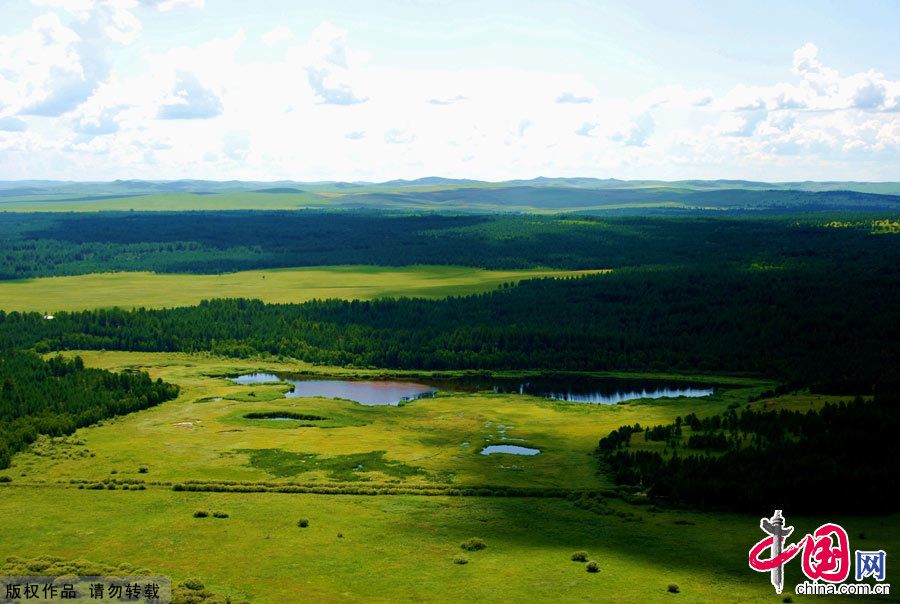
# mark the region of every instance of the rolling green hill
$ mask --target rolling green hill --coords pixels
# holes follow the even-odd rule
[[[213,181],[191,180],[169,181],[122,180],[99,183],[40,181],[0,182],[0,211],[199,210],[224,209],[297,209],[301,208],[415,210],[462,212],[554,212],[621,213],[729,211],[838,210],[900,210],[900,183],[822,182],[769,183],[738,180],[631,181],[588,178],[544,178],[499,182],[430,177],[413,180],[395,180],[382,183]]]

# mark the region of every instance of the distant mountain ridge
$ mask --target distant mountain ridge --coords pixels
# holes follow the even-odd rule
[[[357,209],[471,212],[519,212],[642,213],[719,211],[815,211],[819,210],[900,212],[900,182],[812,181],[773,183],[744,180],[682,180],[678,181],[602,179],[589,177],[538,177],[532,179],[497,182],[436,177],[380,182],[224,181],[196,180],[118,180],[107,182],[50,181],[44,180],[0,181],[0,211],[161,210],[270,209]]]

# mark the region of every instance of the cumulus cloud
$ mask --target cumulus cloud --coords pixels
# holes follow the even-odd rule
[[[347,32],[325,22],[314,31],[308,45],[310,64],[306,67],[308,82],[316,97],[324,104],[347,105],[362,103],[369,99],[354,90],[352,70],[358,58],[349,49],[347,43]]]
[[[894,111],[900,108],[900,82],[887,79],[883,74],[874,70],[843,76],[836,70],[825,65],[819,58],[819,49],[815,44],[807,43],[795,51],[793,58],[793,72],[801,78],[801,95],[804,91],[807,97],[805,105],[811,109],[824,110],[858,109],[868,111]]]
[[[84,116],[77,121],[73,129],[77,132],[87,137],[92,137],[101,136],[118,132],[120,127],[116,117],[127,107],[121,105],[104,108],[94,115]]]
[[[655,122],[649,112],[645,112],[638,115],[632,116],[625,125],[610,136],[611,140],[620,142],[627,146],[632,146],[641,147],[646,145],[649,138],[653,133],[655,129]]]
[[[107,65],[105,59],[95,43],[84,40],[77,32],[63,24],[57,15],[50,13],[36,18],[29,29],[17,36],[0,38],[0,89],[5,102],[24,114],[57,116],[72,109],[89,97],[98,84],[107,74]]]
[[[719,133],[729,136],[748,137],[752,136],[755,132],[760,122],[766,118],[767,114],[766,109],[756,109],[754,110],[745,110],[723,115],[720,122]]]
[[[158,119],[207,119],[215,117],[222,113],[223,107],[221,99],[210,89],[204,86],[193,73],[179,71],[177,75],[176,82],[171,94],[165,103],[161,105],[158,114]]]
[[[166,12],[176,8],[203,8],[205,3],[204,0],[139,0],[139,3],[144,6],[156,8],[158,11]]]
[[[291,30],[287,27],[283,25],[279,25],[263,34],[262,39],[267,46],[274,46],[280,43],[288,40],[293,37]]]
[[[428,104],[443,106],[451,105],[467,100],[467,96],[459,95],[443,98],[432,98],[428,100]]]
[[[575,134],[579,136],[588,137],[594,137],[594,131],[597,126],[597,124],[587,122],[583,122],[575,131]]]
[[[408,144],[413,142],[416,138],[414,134],[406,130],[394,128],[386,130],[384,138],[385,142],[391,144]]]
[[[90,97],[99,86],[107,80],[110,74],[110,52],[118,46],[131,43],[141,32],[141,24],[130,10],[135,5],[131,2],[72,0],[36,0],[35,5],[63,11],[46,13],[35,18],[29,28],[17,35],[0,37],[0,97],[20,114],[48,117],[58,117],[73,110]]]
[[[223,38],[195,40],[186,46],[158,51],[143,45],[135,50],[141,61],[109,61],[129,39],[140,34],[140,23],[129,25],[129,15],[196,6],[197,2],[42,0],[50,12],[13,36],[0,37],[0,116],[0,177],[116,178],[125,175],[141,177],[286,178],[378,180],[434,174],[494,179],[540,174],[610,174],[620,177],[744,176],[746,170],[777,170],[787,178],[838,178],[862,165],[878,166],[880,180],[897,179],[888,166],[900,162],[900,84],[874,70],[839,73],[811,43],[784,57],[785,77],[713,91],[672,84],[629,97],[614,87],[598,91],[591,80],[579,74],[492,67],[432,69],[394,66],[372,61],[348,43],[348,32],[325,22],[306,35],[274,23],[262,38],[237,31]],[[315,145],[297,145],[295,132]],[[178,19],[172,13],[154,15],[154,19]],[[114,19],[111,4],[126,12]],[[46,173],[60,165],[71,173]],[[268,42],[285,51],[265,51]],[[27,112],[42,117],[20,119]]]
[[[556,102],[563,104],[568,103],[579,104],[593,103],[593,98],[585,95],[577,95],[570,91],[565,91],[556,98]]]

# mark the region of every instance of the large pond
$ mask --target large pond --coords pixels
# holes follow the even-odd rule
[[[640,380],[625,378],[595,378],[583,376],[566,375],[516,379],[510,378],[488,378],[484,379],[468,378],[451,382],[443,382],[438,384],[439,389],[459,390],[468,391],[487,391],[498,393],[529,395],[571,402],[591,404],[615,404],[631,400],[646,399],[711,396],[715,390],[708,385],[671,380]]]
[[[291,384],[292,389],[284,395],[288,398],[313,397],[335,398],[352,400],[366,406],[397,405],[404,401],[433,396],[438,388],[424,384],[411,382],[388,380],[345,380],[323,379],[297,379],[286,376],[280,377],[274,374],[258,373],[240,376],[231,380],[241,384],[261,384],[283,382]]]
[[[399,381],[395,380],[349,380],[308,378],[267,373],[254,373],[231,378],[236,383],[248,385],[284,382],[291,384],[292,390],[285,394],[287,398],[318,397],[348,399],[368,406],[397,405],[404,401],[433,396],[436,391],[483,392],[525,394],[571,402],[591,404],[615,404],[631,400],[688,397],[692,398],[709,396],[714,393],[714,388],[703,384],[663,380],[638,380],[622,378],[592,378],[580,376],[557,376],[522,379],[502,378],[465,378],[446,380]]]

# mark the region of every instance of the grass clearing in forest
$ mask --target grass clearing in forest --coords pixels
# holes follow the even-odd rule
[[[568,271],[548,269],[493,270],[451,266],[420,266],[398,267],[364,266],[327,266],[258,270],[209,275],[195,274],[164,274],[144,272],[95,273],[83,275],[0,281],[0,310],[54,312],[116,307],[125,308],[159,308],[197,305],[202,299],[225,298],[251,298],[270,303],[298,303],[316,299],[366,300],[389,297],[411,297],[434,298],[481,293],[494,289],[505,283],[515,283],[528,278],[582,276],[604,270]]]

